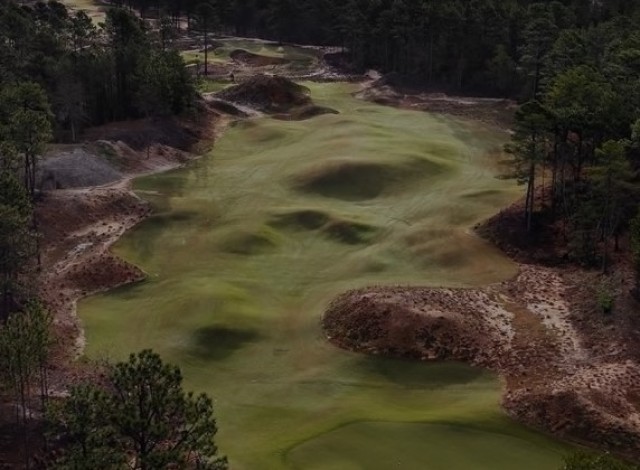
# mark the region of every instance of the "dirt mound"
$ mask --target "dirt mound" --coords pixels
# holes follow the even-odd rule
[[[423,359],[460,360],[499,372],[504,381],[503,406],[512,416],[531,426],[548,430],[556,435],[607,449],[628,457],[638,458],[640,451],[640,365],[616,333],[611,318],[592,333],[585,325],[592,322],[576,292],[589,282],[583,275],[571,281],[563,271],[536,266],[521,265],[519,275],[510,281],[478,289],[406,288],[398,287],[362,289],[344,294],[331,304],[323,319],[323,327],[329,339],[340,347],[370,353]],[[597,342],[601,348],[592,347]]]
[[[151,210],[149,206],[125,188],[109,186],[90,190],[60,190],[46,193],[36,208],[42,235],[42,279],[38,289],[41,297],[55,315],[56,343],[54,355],[63,359],[59,364],[71,364],[66,362],[83,349],[84,341],[81,328],[75,315],[75,302],[79,299],[93,293],[142,279],[144,275],[140,270],[115,257],[109,250],[113,242],[128,229],[147,216]]]
[[[400,289],[384,289],[378,292],[356,291],[341,296],[332,303],[323,318],[323,325],[328,337],[342,347],[353,350],[388,354],[394,356],[424,359],[451,360],[461,360],[476,364],[487,364],[488,353],[500,347],[494,331],[487,327],[477,315],[470,311],[454,311],[443,307],[456,301],[449,291],[422,290],[413,294],[426,302],[419,305],[414,302],[403,301],[403,294]]]
[[[267,113],[284,113],[296,107],[307,106],[312,104],[308,89],[284,77],[259,74],[235,86],[226,89],[214,95],[223,100],[248,106],[259,111]]]
[[[210,123],[209,116],[199,116],[198,118],[188,122],[179,120],[175,118],[153,118],[116,122],[88,129],[81,135],[84,141],[97,141],[101,140],[117,142],[123,142],[134,150],[139,151],[144,150],[151,146],[168,146],[185,151],[190,151],[194,145],[204,138]]]
[[[43,190],[78,188],[103,185],[117,181],[123,177],[122,173],[117,170],[104,158],[85,148],[76,148],[69,151],[65,151],[46,157],[40,162],[38,170],[38,187]]]
[[[316,231],[327,238],[340,243],[355,245],[369,243],[378,231],[378,227],[363,223],[334,216],[323,211],[310,209],[305,209],[286,213],[273,215],[270,225],[277,228],[296,232],[303,231]]]
[[[326,162],[311,168],[293,178],[293,186],[299,191],[315,193],[327,197],[350,201],[356,201],[373,199],[393,190],[400,189],[403,184],[411,183],[442,170],[438,165],[421,159],[411,159],[404,162],[393,164],[382,162],[351,161],[347,160]]]
[[[290,63],[290,61],[283,58],[266,56],[257,54],[241,49],[236,49],[230,53],[231,59],[239,63],[253,67],[275,66],[280,65],[285,65]]]
[[[521,421],[540,428],[550,428],[553,434],[585,444],[596,443],[599,448],[605,448],[635,460],[640,453],[640,442],[636,423],[637,411],[618,417],[613,417],[607,410],[599,409],[594,404],[594,400],[586,394],[584,390],[576,390],[569,388],[559,390],[550,390],[543,393],[537,393],[533,390],[523,390],[505,399],[504,406],[516,417]],[[603,395],[600,400],[610,401],[611,397]]]

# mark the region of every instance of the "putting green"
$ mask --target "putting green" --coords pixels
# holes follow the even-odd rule
[[[500,385],[494,375],[459,364],[428,364],[367,357],[339,350],[324,340],[319,318],[330,299],[347,289],[374,284],[405,284],[471,286],[502,280],[515,273],[515,265],[468,231],[474,223],[494,213],[521,193],[514,182],[497,178],[496,153],[505,135],[448,118],[374,105],[351,98],[355,86],[343,84],[308,84],[317,103],[340,110],[340,115],[325,115],[303,122],[285,122],[265,118],[239,123],[227,132],[210,155],[186,169],[138,180],[135,187],[156,206],[156,214],[120,241],[115,251],[150,274],[147,282],[84,300],[78,308],[86,329],[88,356],[122,359],[130,352],[151,347],[182,367],[189,388],[209,392],[215,399],[220,430],[218,444],[236,469],[320,468],[555,469],[565,447],[513,423],[498,408]]]

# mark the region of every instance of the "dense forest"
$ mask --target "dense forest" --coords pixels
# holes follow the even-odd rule
[[[19,299],[28,298],[38,254],[37,222],[33,210],[36,194],[37,161],[49,141],[75,141],[83,128],[123,119],[176,114],[186,110],[194,103],[195,91],[191,77],[177,51],[165,47],[160,35],[132,13],[119,9],[109,9],[103,24],[97,27],[84,12],[71,12],[59,2],[36,3],[30,7],[3,0],[0,12],[0,148],[0,210],[2,214],[0,236],[2,281],[0,285],[0,316],[5,317],[21,304]]]
[[[126,5],[138,9],[143,16],[155,16],[159,10],[178,26],[180,18],[188,17],[190,26],[206,25],[213,31],[243,36],[260,37],[286,42],[345,47],[352,63],[359,68],[374,68],[386,72],[395,71],[410,77],[416,82],[457,90],[528,97],[570,60],[588,60],[596,66],[603,59],[637,43],[638,15],[640,4],[637,0],[623,1],[564,0],[534,2],[523,0],[459,0],[443,2],[436,0],[321,0],[113,0],[113,4]],[[612,39],[616,42],[614,51],[610,47]]]
[[[107,12],[104,23],[97,27],[83,11],[72,12],[58,2],[36,3],[31,6],[20,5],[12,1],[2,0],[0,12],[0,83],[5,95],[25,93],[33,95],[30,90],[20,90],[25,87],[38,87],[45,92],[40,107],[48,106],[52,113],[49,120],[53,125],[52,130],[56,139],[74,141],[83,127],[130,118],[179,113],[191,105],[195,91],[178,51],[166,48],[161,35],[131,13],[123,10],[111,9]],[[11,109],[3,109],[4,114],[10,113]]]

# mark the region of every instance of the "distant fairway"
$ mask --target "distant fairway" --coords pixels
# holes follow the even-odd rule
[[[119,242],[116,252],[150,274],[147,282],[83,301],[79,309],[87,334],[89,356],[119,358],[149,346],[182,367],[190,388],[207,391],[215,398],[220,430],[218,444],[236,469],[430,469],[555,470],[564,447],[511,422],[499,408],[500,385],[493,375],[461,365],[397,361],[354,354],[333,348],[322,336],[319,319],[329,300],[347,289],[374,284],[406,284],[468,286],[500,281],[514,274],[515,265],[468,231],[470,227],[515,199],[521,192],[514,182],[497,178],[496,153],[506,136],[449,118],[374,105],[351,98],[352,84],[308,84],[316,104],[340,110],[340,115],[325,115],[303,122],[288,122],[265,118],[238,123],[217,143],[213,153],[189,168],[139,180],[135,187],[156,206],[156,214]]]
[[[97,24],[104,21],[105,17],[105,9],[108,8],[108,5],[100,5],[100,3],[94,0],[62,0],[61,3],[65,5],[67,8],[75,10],[82,10],[92,19],[95,24]]]

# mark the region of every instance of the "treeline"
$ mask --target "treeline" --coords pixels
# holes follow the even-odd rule
[[[582,45],[602,49],[593,29],[607,22],[610,28],[628,27],[638,15],[640,0],[564,0],[548,1],[512,0],[181,0],[112,0],[114,4],[128,5],[147,15],[166,14],[178,26],[180,18],[187,18],[192,27],[202,16],[214,16],[206,21],[207,27],[218,32],[290,42],[346,47],[350,62],[361,69],[374,68],[384,72],[398,72],[417,84],[441,87],[453,90],[516,96],[528,98],[540,82],[542,61],[562,35],[566,41],[568,31],[580,31],[588,35],[589,42]]]
[[[31,82],[43,89],[50,107],[54,137],[74,141],[83,127],[131,118],[181,113],[192,104],[195,94],[191,78],[178,52],[168,48],[163,33],[151,29],[146,23],[130,12],[115,8],[107,11],[104,23],[97,27],[83,11],[72,12],[59,2],[38,2],[28,6],[19,4],[11,0],[0,0],[0,87],[5,88]]]
[[[514,155],[519,176],[527,188],[524,225],[534,238],[542,228],[560,224],[570,258],[589,265],[600,265],[605,273],[608,268],[611,252],[618,249],[620,238],[629,227],[640,200],[640,182],[637,177],[640,165],[640,21],[638,17],[621,16],[586,28],[573,28],[562,31],[553,42],[542,48],[536,63],[536,80],[531,98],[517,110],[512,142],[507,149]]]

